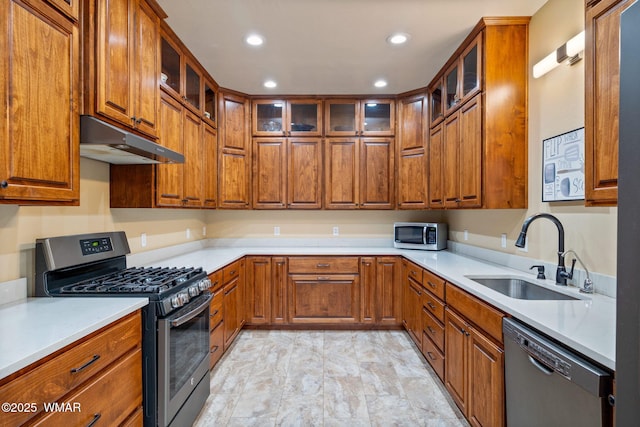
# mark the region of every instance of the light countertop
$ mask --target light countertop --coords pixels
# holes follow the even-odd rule
[[[147,298],[87,298],[83,297],[55,298],[32,298],[0,307],[0,380],[40,359],[107,325],[148,304]]]
[[[160,259],[146,265],[169,266],[186,266],[203,267],[209,274],[246,255],[354,255],[369,256],[400,255],[427,269],[521,321],[546,334],[610,369],[615,370],[615,317],[616,303],[615,299],[599,294],[581,294],[576,287],[557,287],[552,280],[536,280],[535,274],[521,271],[445,251],[434,252],[413,250],[401,250],[390,247],[210,247],[164,259]],[[481,276],[520,276],[555,291],[570,294],[579,300],[545,301],[520,300],[508,297],[481,285],[465,277],[474,275]]]

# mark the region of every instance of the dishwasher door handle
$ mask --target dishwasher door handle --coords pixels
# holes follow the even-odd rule
[[[551,369],[546,366],[534,358],[530,355],[528,355],[528,358],[531,363],[539,370],[546,375],[552,375],[555,371]]]

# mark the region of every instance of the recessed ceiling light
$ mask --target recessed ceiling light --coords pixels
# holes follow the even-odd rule
[[[394,45],[398,45],[406,43],[409,39],[410,37],[408,34],[404,33],[394,33],[387,38],[387,42]]]
[[[387,82],[384,80],[380,79],[375,82],[374,85],[377,88],[382,88],[387,86]]]
[[[278,84],[274,81],[272,80],[268,80],[264,82],[264,87],[269,88],[275,88],[277,85]]]
[[[265,39],[261,36],[257,34],[252,34],[247,36],[245,40],[247,44],[251,45],[252,46],[259,46],[263,44]]]

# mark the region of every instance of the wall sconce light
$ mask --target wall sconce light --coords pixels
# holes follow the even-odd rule
[[[564,62],[570,65],[572,65],[581,60],[585,45],[585,32],[583,31],[578,34],[569,40],[555,51],[551,53],[533,66],[533,77],[538,78],[542,76]]]

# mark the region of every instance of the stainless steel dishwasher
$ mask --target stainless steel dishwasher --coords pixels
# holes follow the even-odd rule
[[[609,417],[610,408],[607,399],[611,386],[611,378],[610,374],[519,322],[505,318],[503,322],[505,353],[505,381],[507,426],[512,427],[580,427],[601,426],[610,424]]]

